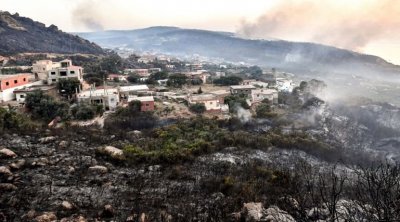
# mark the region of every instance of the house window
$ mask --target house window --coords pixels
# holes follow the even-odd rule
[[[26,78],[23,78],[23,81],[26,82]]]
[[[67,72],[65,71],[60,71],[60,76],[67,76]]]
[[[112,98],[109,100],[112,102],[114,102],[114,99]]]
[[[149,104],[147,103],[144,105],[149,106]]]
[[[20,98],[24,98],[24,95],[20,95]]]
[[[6,86],[9,86],[9,82],[6,82]]]
[[[70,71],[70,74],[75,74],[75,71]]]
[[[51,75],[55,75],[57,73],[55,72],[51,72]]]
[[[52,82],[56,82],[56,79],[52,79]]]
[[[14,84],[17,84],[18,82],[18,80],[14,80]]]
[[[214,102],[210,102],[210,105],[214,104],[212,103]]]

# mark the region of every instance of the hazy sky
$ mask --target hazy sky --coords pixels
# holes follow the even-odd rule
[[[214,30],[232,31],[244,36],[254,38],[277,38],[295,41],[311,41],[381,56],[391,62],[400,64],[400,0],[257,0],[0,0],[0,9],[12,12],[18,12],[21,16],[25,16],[44,23],[47,25],[54,24],[64,31],[84,31],[108,29],[127,29],[161,25]]]

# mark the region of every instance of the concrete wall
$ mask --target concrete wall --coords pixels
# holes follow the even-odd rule
[[[20,86],[25,85],[28,83],[29,83],[29,78],[32,76],[29,74],[20,74],[18,75],[10,75],[10,77],[8,78],[4,78],[0,80],[0,91],[2,91]]]

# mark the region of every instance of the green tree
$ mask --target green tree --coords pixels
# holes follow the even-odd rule
[[[174,74],[170,76],[169,77],[169,78],[167,82],[167,85],[170,86],[178,88],[182,87],[182,85],[186,84],[187,80],[187,77],[183,74]]]
[[[97,113],[98,112],[97,107],[98,106],[93,106],[85,104],[82,104],[75,106],[71,109],[71,113],[74,118],[78,120],[86,120],[93,119]]]
[[[206,110],[206,108],[204,104],[202,103],[195,103],[197,104],[193,104],[189,106],[189,110],[194,113],[199,114],[201,114],[205,112]]]
[[[240,106],[245,109],[250,109],[250,107],[247,102],[246,100],[246,96],[244,95],[231,95],[224,98],[224,103],[228,105],[229,106],[229,110],[231,113],[235,112],[237,107]]]
[[[258,118],[266,118],[273,117],[275,115],[272,111],[271,107],[269,103],[264,103],[264,102],[260,104],[259,104],[256,109],[256,114]]]
[[[60,79],[58,83],[57,84],[58,89],[61,95],[63,95],[67,97],[69,97],[76,93],[77,91],[78,93],[81,86],[81,85],[80,81],[77,79]]]
[[[213,84],[224,86],[234,85],[238,85],[244,80],[240,77],[234,76],[229,76],[227,77],[222,77],[213,81],[215,83]]]
[[[128,78],[127,76],[127,81],[130,83],[138,83],[140,80],[140,76],[139,76],[135,74],[129,74]]]
[[[37,118],[44,120],[49,121],[53,119],[58,116],[64,119],[68,118],[69,107],[67,103],[59,102],[54,100],[54,98],[48,95],[44,94],[42,90],[38,90],[27,94],[25,101],[25,105],[27,109],[32,115],[32,117]]]

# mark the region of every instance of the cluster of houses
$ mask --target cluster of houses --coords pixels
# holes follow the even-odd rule
[[[23,73],[11,75],[0,75],[0,103],[16,100],[17,102],[24,103],[26,94],[33,91],[38,89],[52,93],[55,91],[55,84],[61,79],[75,78],[76,79],[83,83],[83,68],[79,66],[74,66],[71,60],[65,60],[58,62],[54,62],[50,60],[42,60],[35,62],[32,66],[32,73]]]
[[[284,91],[291,92],[293,88],[293,84],[290,79],[282,78],[276,78],[273,74],[263,80],[249,79],[244,80],[238,85],[234,85],[224,88],[199,94],[188,92],[165,92],[168,79],[158,81],[159,86],[150,88],[146,85],[142,84],[136,85],[129,85],[127,80],[128,74],[136,74],[143,81],[149,78],[151,74],[166,70],[159,68],[124,69],[123,74],[108,74],[108,81],[117,81],[125,83],[115,86],[108,86],[96,87],[86,84],[83,79],[84,71],[82,67],[73,65],[71,60],[63,60],[59,62],[54,62],[50,60],[41,60],[35,62],[32,66],[32,73],[27,73],[11,75],[0,75],[0,102],[16,101],[20,104],[24,103],[27,94],[39,89],[49,94],[57,94],[56,84],[61,79],[78,79],[82,84],[82,88],[77,89],[76,98],[79,103],[97,104],[103,106],[107,110],[114,110],[120,106],[125,106],[130,102],[136,100],[141,102],[141,111],[151,111],[155,110],[155,97],[160,99],[167,98],[180,98],[186,100],[189,105],[201,103],[205,106],[207,112],[226,112],[230,109],[224,102],[225,97],[231,95],[244,95],[249,106],[256,106],[263,101],[267,100],[274,104],[278,103],[278,91]],[[220,70],[211,72],[203,68],[202,63],[188,63],[183,66],[185,70],[179,70],[179,73],[185,74],[189,80],[199,80],[203,83],[212,83],[211,79],[219,78],[225,76],[226,65],[220,65]],[[168,57],[156,57],[157,61],[165,62],[164,67],[174,69],[174,65],[170,64]],[[141,63],[146,63],[154,60],[154,57],[143,57]],[[159,90],[162,87],[164,91]]]

